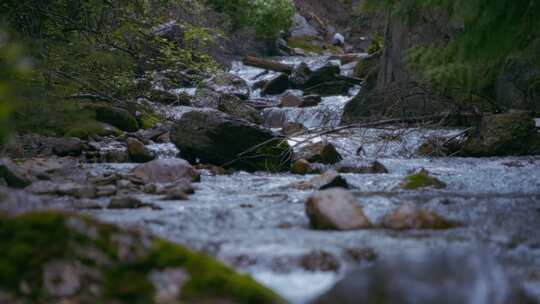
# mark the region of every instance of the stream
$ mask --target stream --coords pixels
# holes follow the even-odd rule
[[[461,227],[447,230],[426,230],[396,231],[379,229],[339,232],[311,230],[306,216],[304,203],[313,190],[300,189],[294,185],[313,177],[300,175],[238,172],[232,175],[214,176],[203,170],[201,183],[195,184],[196,193],[182,203],[161,201],[157,196],[141,195],[141,200],[150,201],[162,209],[104,210],[84,211],[105,221],[142,228],[164,238],[210,254],[241,272],[250,274],[261,283],[271,288],[292,303],[307,303],[329,289],[350,270],[365,267],[375,260],[390,260],[400,256],[444,252],[457,255],[485,252],[494,257],[504,270],[540,300],[540,157],[468,158],[418,158],[414,152],[428,136],[457,134],[461,130],[443,129],[353,129],[323,138],[334,144],[343,158],[341,164],[353,165],[377,160],[389,170],[386,174],[343,174],[371,222],[378,222],[383,215],[403,204],[410,202],[461,223]],[[263,110],[264,126],[275,128],[286,121],[301,123],[307,128],[330,127],[338,125],[346,102],[359,91],[357,86],[346,96],[325,97],[319,106],[308,108],[285,108],[273,107]],[[410,191],[402,190],[398,187],[403,178],[423,168],[448,185],[447,189]],[[256,82],[277,75],[271,72],[258,77],[264,70],[235,63],[230,72],[243,78],[252,86]],[[128,172],[136,164],[84,164],[84,169],[94,175],[110,172]],[[281,59],[286,63],[307,62],[313,69],[329,62],[327,57],[292,57]],[[163,158],[174,157],[178,152],[172,143],[148,146],[156,154]],[[186,107],[161,106],[159,110],[170,118],[177,118],[187,111]],[[260,90],[252,90],[252,98],[260,98]],[[489,273],[490,269],[480,267],[474,271]],[[194,89],[182,89],[185,93],[194,94]],[[289,91],[290,94],[302,95],[302,91]],[[277,104],[280,96],[272,97]]]

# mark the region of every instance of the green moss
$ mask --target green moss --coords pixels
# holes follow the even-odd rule
[[[423,170],[418,173],[408,176],[401,185],[402,189],[413,190],[422,188],[433,187],[431,188],[441,189],[446,188],[447,185],[443,182],[429,175],[427,171]]]
[[[227,299],[234,303],[281,303],[279,297],[269,290],[261,286],[248,276],[240,275],[210,257],[162,240],[154,239],[152,243],[144,242],[137,232],[123,231],[111,225],[100,224],[88,218],[52,212],[39,212],[12,218],[0,218],[0,284],[0,289],[33,303],[52,301],[44,292],[42,285],[42,270],[44,265],[52,261],[67,260],[79,261],[99,274],[100,294],[93,295],[95,303],[153,303],[155,288],[148,278],[151,271],[182,267],[189,273],[189,279],[183,287],[181,295],[188,303],[211,303],[218,299]],[[133,259],[127,259],[119,254],[119,245],[113,241],[112,235],[119,235],[131,240],[129,246],[133,246]],[[99,263],[86,255],[81,255],[81,248],[92,248],[108,259],[109,263]],[[23,281],[30,287],[30,293],[21,293],[20,286]],[[78,220],[73,229],[66,225],[69,218]],[[82,281],[83,292],[87,285]]]
[[[299,48],[311,53],[320,54],[324,53],[325,50],[324,47],[319,44],[315,43],[313,38],[309,37],[292,37],[288,39],[288,46],[291,48]]]
[[[32,291],[30,297],[34,298],[37,294],[40,288],[39,283],[41,279],[41,268],[51,257],[60,258],[64,257],[69,254],[67,247],[71,235],[64,225],[64,218],[61,214],[47,213],[34,213],[22,216],[15,219],[5,218],[0,219],[0,289],[6,289],[10,291],[18,292],[20,282],[24,281],[28,283]]]
[[[140,119],[141,128],[145,129],[149,129],[153,127],[158,123],[162,120],[161,119],[158,115],[152,113],[144,112],[143,112]]]
[[[82,121],[78,123],[67,126],[62,132],[65,137],[75,137],[83,139],[87,139],[90,137],[99,137],[113,135],[119,136],[122,132],[113,127],[94,120],[89,120],[87,121]]]
[[[228,299],[240,303],[273,303],[280,302],[279,297],[269,290],[256,283],[250,276],[240,275],[209,257],[199,253],[194,252],[181,246],[175,245],[161,241],[157,241],[149,258],[152,263],[161,268],[179,266],[184,267],[190,275],[190,280],[183,286],[182,295],[185,300],[195,302],[210,302],[214,299]]]

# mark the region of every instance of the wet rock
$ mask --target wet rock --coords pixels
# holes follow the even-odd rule
[[[158,142],[158,138],[169,131],[169,127],[162,124],[158,124],[153,127],[149,129],[144,130],[140,130],[136,133],[136,137],[141,139],[143,142],[147,142],[152,141]]]
[[[48,263],[43,266],[43,282],[44,292],[48,295],[54,297],[67,297],[75,295],[81,287],[81,277],[83,276],[82,269],[82,265],[69,261],[57,261]]]
[[[0,179],[2,179],[6,182],[8,186],[18,188],[23,188],[31,184],[31,178],[8,158],[0,158]]]
[[[154,159],[155,157],[148,151],[143,143],[138,140],[134,138],[128,138],[126,141],[127,145],[127,149],[130,160],[136,163],[143,163],[148,162]]]
[[[240,119],[244,119],[253,123],[260,124],[261,120],[260,113],[252,107],[235,95],[213,91],[207,88],[201,88],[203,89],[198,89],[195,98],[195,103],[196,107],[215,109]]]
[[[299,159],[292,164],[291,169],[291,173],[295,174],[304,175],[308,174],[312,172],[312,169],[309,162],[303,159]]]
[[[296,134],[305,132],[307,130],[304,126],[303,124],[299,123],[292,122],[288,122],[283,126],[282,130],[283,134],[288,136]]]
[[[311,303],[316,304],[328,304],[333,303],[349,304],[364,303],[439,303],[443,304],[460,303],[491,304],[520,303],[535,303],[525,297],[518,284],[509,274],[505,272],[503,266],[491,256],[482,251],[476,252],[460,253],[453,251],[447,253],[439,252],[428,252],[414,255],[410,254],[397,254],[386,260],[379,259],[373,266],[360,268],[349,274],[324,295]]]
[[[224,175],[228,175],[233,173],[233,170],[228,170],[224,168],[218,166],[206,164],[199,164],[195,165],[195,168],[199,170],[205,170],[210,173],[210,174],[215,176]]]
[[[343,188],[348,189],[349,187],[348,181],[335,171],[331,170],[325,172],[322,174],[317,176],[306,182],[301,182],[293,184],[292,186],[301,190],[314,189],[322,190],[332,188]],[[312,173],[316,173],[315,169]]]
[[[112,198],[108,206],[109,209],[135,209],[140,208],[145,206],[145,204],[139,199],[135,197],[131,196],[118,196]]]
[[[355,86],[351,82],[343,81],[331,81],[322,83],[312,86],[306,88],[304,92],[305,94],[310,95],[331,96],[344,95],[348,95],[350,89]]]
[[[210,111],[194,111],[184,114],[180,120],[176,122],[171,132],[172,140],[180,151],[182,156],[192,162],[199,161],[219,166],[225,166],[241,170],[254,171],[261,170],[280,171],[289,169],[291,151],[289,145],[280,138],[270,131],[245,121],[237,119],[220,112],[208,110]]]
[[[57,138],[54,148],[53,146],[53,151],[56,155],[61,157],[68,156],[80,156],[85,148],[83,141],[77,138]]]
[[[416,154],[421,156],[436,157],[444,157],[453,155],[460,151],[463,147],[463,141],[459,139],[455,138],[435,137],[431,137],[426,139],[418,149],[417,148]]]
[[[443,189],[447,187],[446,183],[443,182],[436,178],[431,176],[426,170],[422,169],[418,173],[407,176],[403,182],[399,185],[403,189],[410,190],[414,190],[424,188],[428,188]]]
[[[217,109],[234,117],[246,120],[253,123],[257,124],[261,124],[261,115],[259,111],[248,105],[237,97],[233,95],[227,94],[223,94],[218,101],[218,105]]]
[[[43,209],[48,207],[47,201],[40,197],[33,195],[27,191],[19,190],[15,190],[11,188],[5,188],[2,186],[0,186],[0,214],[4,214],[13,215],[20,214],[40,209]]]
[[[366,174],[385,174],[389,172],[385,166],[381,163],[377,161],[366,163],[356,163],[353,165],[342,165],[338,166],[337,170],[339,173],[343,173]]]
[[[318,30],[309,23],[306,18],[301,15],[297,13],[296,13],[294,17],[293,24],[290,34],[293,37],[315,37],[319,35],[319,34]]]
[[[334,145],[328,142],[319,142],[317,143],[309,144],[302,146],[297,150],[295,154],[295,158],[300,159],[304,159],[309,162],[313,163],[334,164],[341,161],[343,158],[336,149]]]
[[[459,223],[448,220],[433,212],[418,208],[412,204],[405,204],[382,218],[382,227],[395,230],[420,229],[449,229],[457,226]]]
[[[150,273],[149,278],[153,285],[155,290],[154,303],[159,304],[170,304],[177,303],[181,297],[181,293],[183,286],[189,278],[189,274],[182,268],[168,268],[170,269],[159,270],[161,271],[155,270]]]
[[[336,76],[340,74],[340,68],[338,65],[330,64],[330,63],[314,71],[309,75],[309,79],[305,82],[304,88],[308,88],[316,86],[325,83],[332,82],[336,81]],[[341,95],[339,94],[331,94],[334,95]],[[328,96],[327,94],[323,96]]]
[[[306,95],[302,97],[302,107],[314,107],[318,105],[322,102],[322,100],[321,96],[317,95]]]
[[[101,122],[114,126],[123,131],[130,132],[135,132],[140,128],[136,119],[131,113],[124,109],[103,104],[91,104],[85,106],[85,108],[94,111],[96,114],[96,119]]]
[[[186,161],[182,159],[157,159],[138,166],[131,171],[131,175],[136,179],[140,180],[143,184],[150,183],[172,183],[181,180],[187,180],[192,181],[200,179],[199,172]]]
[[[299,263],[301,267],[305,270],[313,272],[319,271],[328,272],[335,272],[339,271],[340,267],[340,263],[337,257],[330,253],[322,250],[318,251],[313,251],[301,257]]]
[[[290,77],[291,85],[292,83],[293,88],[297,88],[300,89],[305,88],[309,80],[311,75],[313,72],[312,71],[306,63],[302,62],[302,63],[295,67]]]
[[[99,197],[106,196],[110,196],[115,195],[117,191],[117,187],[114,185],[105,185],[107,186],[103,186],[97,187],[97,196]]]
[[[180,188],[173,188],[169,190],[168,190],[167,194],[166,194],[164,199],[169,201],[184,200],[188,200],[189,198],[187,194]]]
[[[73,202],[73,208],[84,210],[90,210],[103,209],[107,207],[107,205],[97,200],[89,199],[78,199]]]
[[[268,81],[263,87],[261,91],[261,95],[276,95],[284,93],[286,90],[290,88],[290,84],[288,75],[283,74],[281,74],[269,80]]]
[[[163,104],[168,105],[187,106],[191,106],[191,96],[184,94],[178,94],[172,93],[168,91],[156,89],[153,89],[148,92],[148,99],[154,102]]]
[[[204,87],[197,89],[197,90],[194,97],[193,104],[194,107],[205,108],[209,108],[216,109],[219,105],[219,99],[222,94],[212,90],[206,87]]]
[[[123,230],[111,225],[99,223],[86,217],[50,212],[36,212],[14,217],[0,217],[0,232],[2,236],[0,262],[2,266],[2,275],[9,275],[9,280],[2,282],[0,299],[6,299],[12,304],[13,295],[22,303],[113,303],[126,304],[135,302],[146,303],[257,303],[267,304],[284,302],[279,297],[247,276],[240,275],[208,256],[160,239],[155,238],[136,230]],[[216,286],[207,282],[220,282]]]
[[[306,205],[306,213],[310,221],[311,227],[315,229],[332,230],[349,230],[364,229],[372,227],[371,223],[364,213],[361,207],[357,205],[355,197],[348,191],[341,189],[329,189],[331,190],[320,191],[308,198]]]
[[[363,248],[348,248],[344,250],[344,251],[348,258],[352,260],[357,263],[362,262],[371,262],[375,261],[378,257],[377,253],[371,248],[367,247]]]
[[[156,138],[155,141],[157,143],[169,143],[171,142],[170,137],[170,133],[168,132],[166,132]]]
[[[228,73],[221,73],[206,81],[204,83],[205,86],[216,92],[224,94],[231,94],[236,96],[243,100],[249,99],[250,95],[250,90],[248,85],[246,81],[239,77],[235,75]]]
[[[166,188],[165,200],[187,200],[189,194],[193,194],[195,192],[193,187],[191,183],[185,180],[182,180],[170,185]]]
[[[462,150],[462,155],[469,156],[498,156],[521,155],[527,154],[532,152],[534,146],[540,143],[540,137],[537,132],[533,118],[528,112],[515,111],[509,113],[493,115],[483,117],[478,128],[467,140]]]
[[[97,198],[97,190],[95,186],[87,184],[80,184],[72,182],[68,182],[66,183],[61,183],[57,185],[53,189],[55,190],[55,194],[59,195],[72,196],[78,198]]]
[[[300,97],[290,94],[284,95],[281,99],[280,107],[301,107],[302,103],[302,99]]]
[[[320,96],[316,95],[311,95],[305,96],[301,98],[294,95],[289,94],[282,97],[281,100],[280,107],[313,107],[318,105],[322,100]]]

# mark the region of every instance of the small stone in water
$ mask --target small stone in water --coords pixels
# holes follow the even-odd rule
[[[405,179],[401,184],[401,188],[409,190],[413,190],[423,188],[427,188],[429,187],[437,189],[443,189],[447,187],[446,183],[445,183],[434,177],[430,176],[426,170],[422,169],[421,171],[415,174],[409,176],[405,178]]]
[[[300,160],[295,161],[291,167],[291,173],[296,174],[303,175],[308,174],[312,171],[312,167],[311,169],[309,162],[304,159],[300,159]]]
[[[448,220],[433,212],[418,208],[411,204],[407,204],[400,207],[383,218],[382,225],[385,228],[396,230],[417,229],[449,229],[458,226],[458,223]]]
[[[336,272],[340,269],[340,263],[337,257],[330,253],[322,250],[320,251],[313,251],[301,257],[299,263],[302,268],[308,271],[315,272],[315,271]]]
[[[306,203],[306,213],[310,221],[311,227],[315,229],[332,230],[353,230],[371,228],[372,226],[370,221],[365,215],[362,208],[358,206],[355,198],[349,191],[342,189],[332,189],[318,192],[311,196]]]
[[[134,209],[139,208],[144,206],[144,204],[138,198],[130,196],[123,196],[121,197],[113,197],[110,202],[108,208],[111,209]]]

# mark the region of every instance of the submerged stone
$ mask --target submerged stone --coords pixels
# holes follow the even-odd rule
[[[414,190],[424,188],[428,188],[443,189],[447,187],[446,183],[445,183],[434,177],[430,176],[426,170],[422,169],[420,172],[407,176],[400,186],[404,189],[409,190]]]
[[[23,171],[8,158],[2,158],[0,161],[0,179],[2,179],[6,182],[8,186],[18,188],[23,188],[31,184],[31,179],[27,176],[25,172]]]
[[[385,216],[382,221],[382,226],[385,228],[397,230],[416,229],[447,229],[455,227],[459,224],[458,223],[448,220],[433,212],[418,208],[411,204],[405,204]]]

